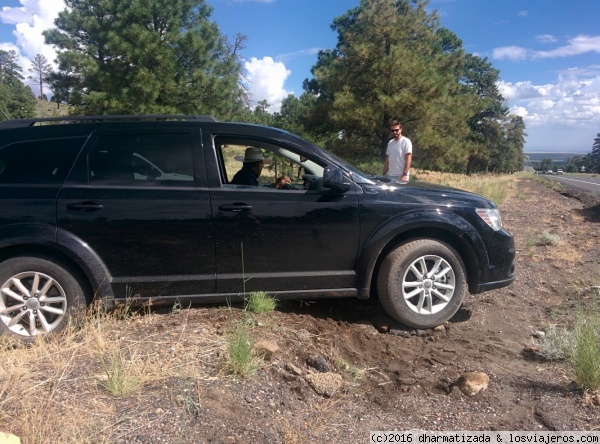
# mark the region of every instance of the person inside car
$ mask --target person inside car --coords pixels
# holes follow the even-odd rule
[[[258,179],[263,169],[264,165],[270,163],[270,159],[264,157],[263,152],[260,148],[250,147],[246,148],[244,156],[236,156],[235,159],[243,162],[243,166],[234,176],[230,183],[238,185],[251,185],[258,186],[259,184]],[[276,180],[272,187],[279,189],[289,189],[291,186],[291,179],[287,176],[282,176]]]

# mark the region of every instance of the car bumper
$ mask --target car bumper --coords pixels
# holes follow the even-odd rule
[[[488,265],[481,268],[478,282],[470,287],[470,293],[480,293],[510,285],[515,279],[515,251],[514,240],[511,234],[504,230],[493,232],[488,232],[482,235],[482,239],[488,253]]]

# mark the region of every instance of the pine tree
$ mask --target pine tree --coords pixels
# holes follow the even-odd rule
[[[592,151],[586,156],[586,172],[591,173],[600,173],[600,134],[599,132],[594,140],[594,143],[592,147]]]
[[[28,70],[35,75],[28,78],[35,80],[39,88],[39,99],[43,100],[44,97],[43,86],[47,81],[47,76],[51,71],[52,67],[48,62],[45,56],[41,54],[36,54],[32,62],[32,67]]]
[[[234,113],[244,104],[238,82],[241,66],[236,56],[230,52],[216,25],[208,19],[213,11],[204,0],[177,0],[166,2],[159,0],[65,0],[66,7],[55,22],[56,28],[45,32],[46,42],[57,47],[58,52],[59,72],[68,89],[70,102],[77,105],[76,111],[87,114],[124,113],[157,113],[212,114],[220,118]],[[60,83],[61,77],[53,76]]]
[[[413,160],[415,166],[457,172],[481,171],[489,168],[493,151],[506,143],[507,110],[496,85],[499,73],[487,60],[465,53],[460,39],[451,31],[440,26],[438,14],[428,11],[425,0],[361,0],[359,6],[334,20],[332,27],[339,35],[335,49],[321,51],[312,70],[313,78],[304,82],[305,92],[316,97],[316,106],[309,111],[310,132],[329,142],[328,147],[342,154],[376,156],[383,157],[390,136],[388,122],[394,118],[402,123],[405,135],[411,139],[415,148]]]
[[[21,73],[21,68],[17,62],[18,57],[16,51],[6,51],[0,50],[0,120],[26,118],[30,118],[35,116],[35,109],[36,103],[35,96],[29,87],[22,82],[23,76]]]

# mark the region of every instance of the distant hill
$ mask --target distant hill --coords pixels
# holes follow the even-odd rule
[[[568,159],[572,158],[579,155],[584,156],[589,153],[583,152],[535,152],[529,153],[525,152],[524,154],[528,159],[530,164],[534,163],[538,163],[545,159],[551,159],[555,163],[566,163]]]

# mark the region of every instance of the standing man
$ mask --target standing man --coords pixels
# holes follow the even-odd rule
[[[394,138],[389,141],[387,146],[385,162],[383,168],[383,175],[388,177],[395,181],[407,182],[409,180],[410,168],[412,157],[412,142],[406,137],[402,136],[402,127],[399,121],[393,119],[390,123],[390,129]]]

